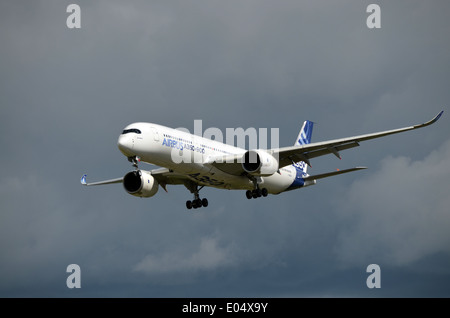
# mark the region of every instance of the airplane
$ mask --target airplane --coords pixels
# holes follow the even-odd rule
[[[187,209],[195,209],[208,206],[208,199],[199,197],[199,191],[204,187],[213,187],[221,189],[245,190],[247,199],[263,197],[314,185],[318,180],[368,168],[357,167],[309,176],[307,169],[311,164],[311,159],[321,156],[332,154],[341,159],[340,151],[360,146],[360,142],[429,126],[435,122],[443,115],[442,110],[431,120],[421,124],[390,130],[344,138],[312,143],[311,139],[314,123],[308,120],[305,121],[293,146],[270,149],[253,149],[247,150],[179,130],[152,123],[138,122],[126,126],[118,138],[118,148],[132,164],[135,170],[127,173],[124,177],[92,183],[87,183],[85,173],[81,179],[81,185],[88,186],[122,183],[126,192],[136,197],[153,197],[161,186],[167,193],[167,185],[184,185],[194,196],[193,200],[186,200]],[[140,161],[162,167],[148,171],[141,170],[138,165]],[[178,160],[174,153],[182,155],[183,160]]]

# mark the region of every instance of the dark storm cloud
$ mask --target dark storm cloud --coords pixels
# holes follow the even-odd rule
[[[383,272],[383,286],[377,295],[398,296],[448,296],[449,290],[442,283],[448,275],[448,201],[446,197],[449,128],[446,124],[450,70],[447,13],[450,5],[445,1],[381,1],[382,29],[367,30],[365,9],[370,2],[350,1],[81,1],[82,29],[70,30],[65,27],[67,1],[11,1],[0,4],[0,106],[1,157],[0,290],[1,296],[269,296],[371,296],[365,285],[367,264],[379,262]],[[343,152],[343,161],[323,157],[312,162],[311,174],[360,165],[370,166],[370,170],[325,180],[314,187],[249,202],[240,191],[201,190],[211,203],[207,209],[187,213],[183,203],[191,196],[185,188],[172,186],[149,199],[138,199],[126,194],[120,186],[82,189],[78,180],[85,171],[91,181],[121,176],[132,168],[116,148],[117,136],[125,125],[140,120],[193,130],[193,119],[203,119],[203,129],[210,127],[280,127],[280,146],[291,145],[304,119],[316,121],[313,142],[413,124],[429,119],[441,109],[447,110],[437,124],[419,131],[362,144],[358,149]],[[75,262],[82,268],[82,288],[78,291],[67,290],[65,268]]]
[[[336,251],[338,258],[347,263],[353,264],[358,261],[365,260],[369,256],[384,262],[390,262],[394,265],[405,265],[432,254],[444,252],[448,255],[450,238],[448,230],[450,226],[450,214],[448,208],[449,200],[447,190],[450,186],[449,178],[450,142],[448,141],[443,145],[422,160],[414,161],[406,157],[387,157],[381,162],[381,166],[377,174],[364,177],[354,183],[343,196],[341,212],[341,217],[345,218],[347,225],[345,230],[340,233]]]

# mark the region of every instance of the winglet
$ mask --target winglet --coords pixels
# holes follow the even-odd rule
[[[438,113],[434,118],[429,121],[422,124],[420,124],[413,127],[417,128],[424,127],[435,123],[438,119],[439,120],[442,115],[444,111],[442,111]]]
[[[82,185],[87,185],[86,179],[87,175],[85,174],[81,177],[81,181],[80,179]]]
[[[437,121],[438,119],[439,121],[439,119],[442,115],[444,111],[442,110],[439,114],[435,116],[436,117],[432,119],[430,123],[432,124],[433,123]]]

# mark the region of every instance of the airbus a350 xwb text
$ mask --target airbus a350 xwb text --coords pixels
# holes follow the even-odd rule
[[[188,209],[208,206],[208,199],[200,199],[199,191],[204,187],[213,187],[221,189],[244,190],[248,199],[263,197],[316,184],[317,180],[350,172],[365,169],[367,167],[358,167],[314,175],[310,175],[306,172],[312,158],[332,154],[339,158],[341,151],[359,146],[360,142],[420,128],[433,124],[441,117],[443,110],[431,120],[422,124],[380,132],[344,138],[312,143],[311,139],[314,122],[305,121],[293,146],[270,149],[252,149],[248,150],[164,126],[151,123],[139,122],[128,125],[122,132],[118,140],[118,148],[134,166],[134,170],[127,173],[124,177],[92,183],[86,182],[86,174],[81,177],[81,184],[88,186],[121,183],[129,194],[139,197],[153,197],[161,186],[167,192],[167,185],[183,185],[194,195],[193,199],[185,202]],[[140,161],[162,167],[148,171],[139,169],[138,165]]]

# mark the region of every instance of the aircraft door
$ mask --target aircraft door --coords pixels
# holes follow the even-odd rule
[[[159,141],[159,134],[157,129],[153,127],[151,127],[152,133],[153,133],[153,137],[154,141]]]

